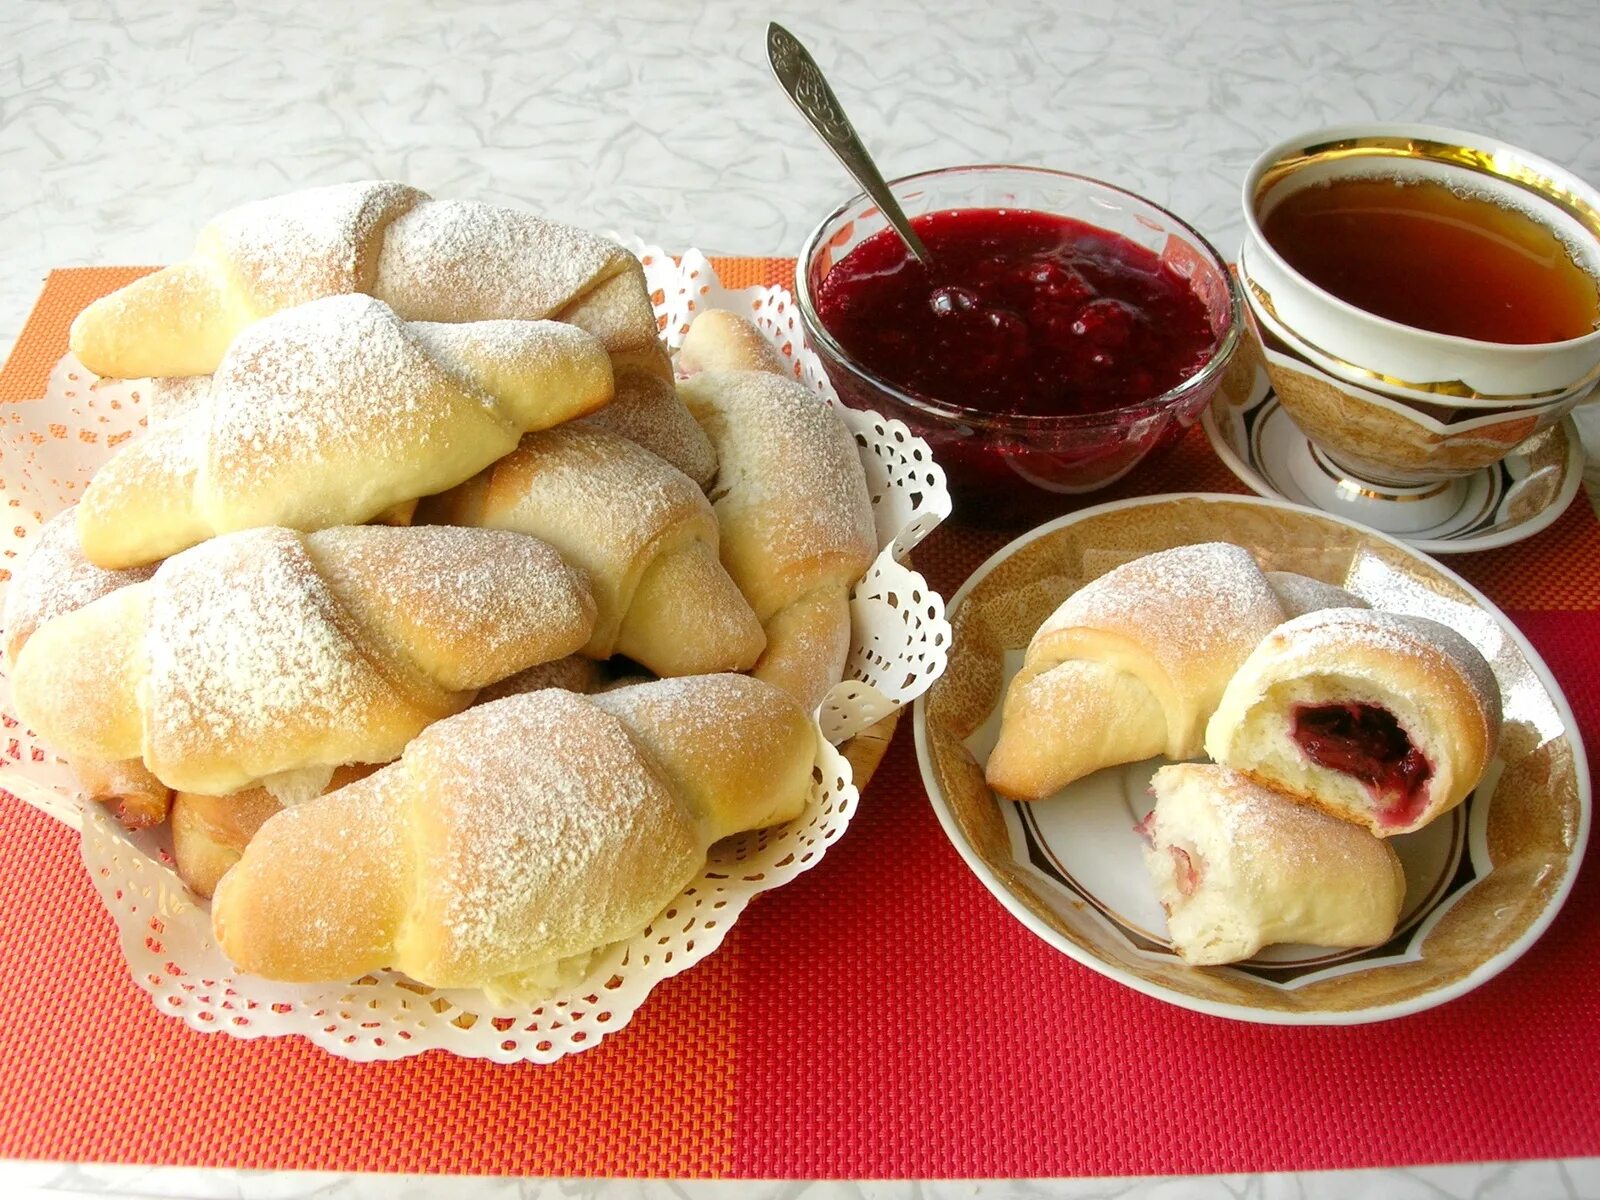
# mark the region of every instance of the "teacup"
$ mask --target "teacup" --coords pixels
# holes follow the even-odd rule
[[[1392,532],[1424,519],[1423,511],[1446,503],[1450,483],[1501,460],[1514,448],[1594,395],[1600,380],[1600,328],[1562,341],[1519,343],[1476,340],[1408,325],[1356,307],[1306,278],[1269,241],[1262,227],[1276,205],[1304,187],[1377,175],[1405,182],[1434,180],[1525,212],[1554,231],[1578,265],[1600,276],[1600,193],[1559,166],[1493,138],[1427,125],[1375,124],[1324,129],[1283,141],[1256,159],[1242,186],[1246,235],[1238,260],[1243,291],[1273,385],[1284,408],[1312,443],[1320,480],[1305,480],[1312,495],[1348,510],[1351,496],[1373,501],[1375,510],[1357,515]],[[1430,498],[1432,505],[1384,503]]]

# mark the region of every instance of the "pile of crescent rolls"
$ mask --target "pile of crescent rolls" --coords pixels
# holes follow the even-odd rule
[[[99,376],[148,378],[148,432],[103,465],[76,506],[50,520],[7,590],[3,645],[19,716],[72,764],[84,788],[134,827],[169,820],[178,873],[211,904],[218,944],[241,970],[284,981],[343,981],[389,967],[431,986],[478,987],[500,998],[533,998],[582,979],[595,953],[642,930],[702,869],[714,841],[798,817],[812,788],[816,706],[842,675],[850,646],[850,592],[877,553],[871,501],[854,441],[836,413],[797,381],[748,321],[708,312],[691,327],[675,368],[661,341],[640,262],[612,241],[517,210],[436,199],[400,183],[373,182],[306,190],[225,211],[201,232],[194,256],[93,303],[72,326],[72,351]]]
[[[992,789],[1011,798],[1038,801],[1100,768],[1162,756],[1175,761],[1153,775],[1154,808],[1137,828],[1177,955],[1192,965],[1213,965],[1248,959],[1270,944],[1290,942],[1333,947],[1370,947],[1390,940],[1402,911],[1407,881],[1389,838],[1418,830],[1465,800],[1495,755],[1502,717],[1499,687],[1484,657],[1455,630],[1421,617],[1374,611],[1350,592],[1301,575],[1263,571],[1248,550],[1227,543],[1204,543],[1150,554],[1102,575],[1069,597],[1039,628],[1005,697],[999,739],[985,770]]]

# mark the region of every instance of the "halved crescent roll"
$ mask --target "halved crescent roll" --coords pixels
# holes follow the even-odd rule
[[[1405,874],[1393,849],[1364,830],[1302,805],[1229,769],[1211,764],[1179,764],[1160,768],[1151,781],[1157,804],[1138,829],[1145,839],[1145,859],[1167,916],[1172,948],[1191,965],[1215,965],[1243,960],[1274,943],[1297,942],[1337,948],[1383,944],[1392,935],[1405,899]]]
[[[1487,662],[1462,635],[1439,623],[1416,616],[1356,609],[1329,609],[1300,616],[1282,625],[1262,641],[1229,684],[1207,729],[1205,750],[1212,758],[1383,837],[1414,831],[1463,801],[1476,785],[1495,753],[1502,718],[1500,692]]]

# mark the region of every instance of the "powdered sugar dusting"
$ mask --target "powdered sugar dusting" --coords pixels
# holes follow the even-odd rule
[[[310,528],[368,517],[394,501],[419,493],[404,486],[422,473],[418,452],[433,447],[434,456],[448,463],[453,433],[464,440],[469,431],[449,419],[475,411],[483,417],[469,432],[501,431],[508,450],[513,438],[485,395],[464,396],[385,304],[357,294],[324,299],[278,314],[249,328],[233,344],[215,376],[209,409],[211,425],[203,492],[208,510],[226,529],[256,524],[284,524]],[[306,478],[312,466],[320,477]],[[461,475],[440,482],[448,487]]]
[[[173,522],[183,528],[191,524],[192,504],[204,451],[205,427],[203,420],[179,420],[153,428],[142,438],[117,452],[91,479],[85,491],[79,519],[91,544],[148,558],[158,557],[174,548],[165,544]],[[151,553],[152,543],[160,548]]]
[[[307,535],[312,558],[337,598],[363,623],[364,636],[381,645],[392,663],[414,665],[439,686],[453,692],[478,688],[530,665],[573,652],[586,643],[593,621],[593,604],[581,579],[548,543],[523,533],[447,526],[402,527],[363,526],[334,528]]]
[[[1492,729],[1499,729],[1502,697],[1491,668],[1477,648],[1453,628],[1424,617],[1370,609],[1335,608],[1308,613],[1288,621],[1274,631],[1268,643],[1275,648],[1293,644],[1298,651],[1316,657],[1328,656],[1328,661],[1338,662],[1338,656],[1356,646],[1374,648],[1413,659],[1417,658],[1447,666],[1468,686],[1489,718]]]
[[[208,398],[212,381],[210,376],[157,377],[149,379],[145,387],[149,426],[153,428],[183,419],[200,408]]]
[[[476,702],[481,705],[507,697],[552,688],[583,694],[595,691],[601,684],[601,668],[597,660],[574,654],[533,666],[490,685],[480,692]]]
[[[489,319],[463,323],[407,322],[405,334],[423,348],[436,366],[448,374],[463,391],[480,393],[489,374],[512,381],[530,376],[536,378],[564,367],[585,363],[593,369],[587,383],[594,390],[596,403],[603,402],[609,392],[609,370],[603,363],[603,350],[593,338],[576,327],[552,321]],[[538,388],[525,388],[513,385],[497,389],[495,399],[521,428],[546,424],[546,398]],[[534,406],[527,412],[520,411],[524,400]]]
[[[112,571],[95,566],[84,557],[76,528],[77,508],[69,507],[44,524],[30,553],[18,566],[6,592],[4,611],[5,647],[8,660],[12,662],[31,633],[46,621],[73,611],[127,585],[148,579],[155,571],[154,565]]]
[[[792,817],[798,809],[814,757],[814,729],[796,702],[778,688],[744,675],[726,673],[664,679],[621,688],[592,697],[592,703],[620,717],[645,745],[659,767],[686,798],[705,843]]]
[[[437,783],[413,790],[412,820],[422,822],[430,850],[417,911],[436,915],[442,947],[441,973],[452,980],[477,981],[518,973],[635,933],[676,894],[704,861],[704,852],[682,807],[620,722],[585,698],[558,689],[511,697],[475,708],[427,731],[407,749],[404,761],[413,778]]]
[[[497,466],[490,484],[491,500],[483,522],[532,534],[551,542],[570,563],[586,572],[600,610],[595,635],[598,652],[607,657],[643,571],[658,546],[672,536],[696,536],[714,545],[718,529],[710,506],[693,481],[657,457],[617,434],[577,423],[526,435],[515,453]]]
[[[1367,602],[1342,588],[1310,577],[1293,573],[1272,571],[1266,573],[1268,580],[1278,597],[1286,618],[1292,618],[1310,612],[1331,608],[1368,608]]]
[[[160,775],[160,765],[206,757],[230,761],[284,741],[284,730],[325,730],[348,720],[347,710],[366,708],[384,685],[339,626],[336,605],[313,565],[300,536],[282,529],[261,529],[214,539],[167,561],[155,572],[147,632],[148,675],[145,691],[147,758]],[[305,761],[285,761],[276,770],[310,764]]]
[[[1215,816],[1226,842],[1258,855],[1267,855],[1284,867],[1313,865],[1326,872],[1390,871],[1393,858],[1383,843],[1363,828],[1330,815],[1310,805],[1301,804],[1231,768],[1209,763],[1164,766],[1153,775],[1151,787],[1157,798],[1153,819],[1159,845],[1163,842],[1162,801],[1182,785],[1197,788]]]
[[[365,181],[301,190],[236,207],[216,217],[201,234],[200,247],[231,268],[231,272],[244,285],[259,316],[322,297],[366,290],[371,286],[377,237],[387,223],[427,196],[413,188],[393,181]]]
[[[870,498],[854,442],[838,415],[805,386],[766,371],[703,372],[680,383],[680,394],[713,443],[719,466],[712,494],[723,533],[724,563],[764,623],[780,608],[843,574],[853,584],[870,564],[876,552],[876,532]]]
[[[673,381],[647,372],[622,368],[617,374],[615,395],[612,403],[582,421],[583,425],[606,429],[630,440],[671,464],[703,488],[710,483],[716,472],[716,456],[709,441],[679,398]]]
[[[525,436],[520,453],[527,455],[534,476],[525,502],[547,504],[551,517],[585,533],[585,539],[606,546],[612,554],[629,557],[660,534],[663,520],[686,513],[710,513],[703,495],[683,474],[628,440],[608,431],[575,424]]]
[[[375,292],[409,319],[454,322],[496,317],[535,319],[551,317],[585,291],[633,264],[626,250],[605,238],[520,211],[469,201],[431,201],[414,208],[388,227],[381,253]]]
[[[1087,626],[1134,634],[1172,669],[1182,669],[1180,664],[1205,660],[1232,649],[1240,661],[1283,617],[1277,597],[1252,556],[1242,548],[1228,543],[1199,543],[1150,554],[1105,573],[1076,592],[1041,626],[1036,641],[1056,630]]]
[[[765,714],[780,714],[785,703],[776,691],[742,674],[725,673],[663,679],[619,688],[594,697],[594,703],[636,724],[658,725],[685,741],[736,747],[741,730],[763,728]]]

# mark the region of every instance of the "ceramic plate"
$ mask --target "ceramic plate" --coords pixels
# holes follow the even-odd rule
[[[1584,455],[1577,426],[1570,416],[1522,443],[1500,463],[1467,476],[1455,494],[1458,501],[1427,528],[1397,536],[1414,547],[1437,555],[1487,550],[1526,539],[1549,526],[1566,510],[1582,483]],[[1220,391],[1202,415],[1202,424],[1215,452],[1236,476],[1260,495],[1320,508],[1315,496],[1332,486],[1318,475],[1327,473],[1326,464],[1280,403],[1263,368],[1257,367],[1247,402],[1239,407]]]
[[[1389,1019],[1433,1007],[1479,986],[1521,955],[1550,923],[1570,889],[1590,826],[1590,788],[1584,752],[1570,708],[1544,663],[1504,614],[1459,577],[1395,539],[1279,500],[1189,494],[1122,501],[1075,513],[1024,535],[987,560],[956,594],[950,611],[953,639],[947,672],[915,706],[915,736],[923,778],[945,832],[983,883],[1027,927],[1070,957],[1130,987],[1189,1009],[1251,1021],[1284,1024],[1349,1024]],[[1244,964],[1220,968],[1188,968],[1172,953],[1133,825],[1149,810],[1148,781],[1161,759],[1104,770],[1032,805],[999,798],[984,784],[983,767],[997,734],[1001,699],[1034,631],[1066,597],[1103,572],[1149,552],[1216,539],[1251,549],[1265,569],[1295,571],[1346,587],[1380,609],[1429,616],[1463,632],[1489,660],[1502,690],[1506,718],[1498,756],[1467,803],[1419,832],[1393,840],[1407,871],[1408,889],[1402,920],[1390,943],[1364,951],[1281,945]]]

